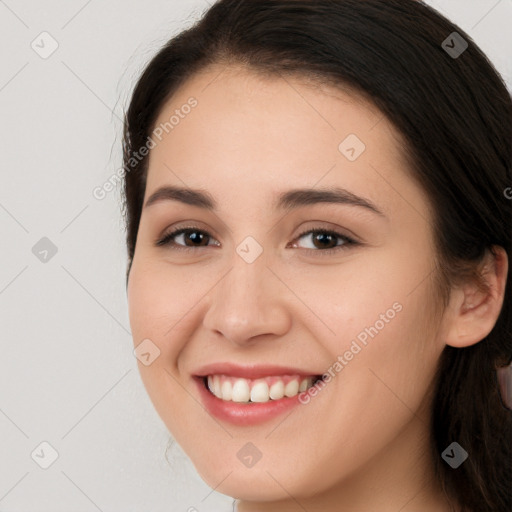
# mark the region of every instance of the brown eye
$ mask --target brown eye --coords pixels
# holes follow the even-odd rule
[[[359,243],[349,237],[338,232],[320,229],[314,230],[307,230],[297,237],[297,241],[303,238],[309,237],[311,241],[311,246],[306,248],[306,250],[311,250],[314,252],[330,253],[331,251],[335,251],[347,248],[349,246],[358,244]]]
[[[156,242],[156,246],[163,246],[167,245],[189,248],[208,246],[211,237],[207,232],[193,227],[186,228],[179,228],[172,231]],[[182,237],[176,242],[177,237]]]

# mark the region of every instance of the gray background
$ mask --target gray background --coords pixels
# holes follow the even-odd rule
[[[128,320],[125,286],[126,260],[119,188],[98,201],[92,193],[120,168],[121,115],[132,87],[143,66],[170,36],[192,23],[209,4],[204,0],[152,0],[88,0],[48,1],[0,0],[0,103],[1,185],[0,192],[0,327],[2,332],[0,366],[0,511],[187,511],[192,506],[198,511],[230,511],[232,499],[215,492],[203,483],[182,451],[175,443],[165,456],[169,434],[150,403],[138,374]],[[489,56],[512,89],[512,0],[448,0],[428,2],[466,30]],[[60,455],[47,470],[39,466],[50,461],[51,451],[42,442],[48,442]],[[58,49],[46,59],[39,56],[58,43]]]

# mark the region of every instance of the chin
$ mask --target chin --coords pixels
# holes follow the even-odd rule
[[[194,464],[197,472],[206,484],[216,491],[228,496],[245,501],[276,501],[289,499],[291,495],[298,499],[311,497],[322,491],[322,483],[326,488],[330,485],[324,478],[317,482],[311,476],[313,468],[308,469],[303,466],[299,469],[303,472],[308,471],[310,476],[297,472],[297,464],[291,464],[287,467],[278,467],[271,463],[263,464],[261,460],[257,465],[251,468],[242,467],[241,463],[235,458],[235,467],[231,464]]]
[[[200,473],[204,482],[217,492],[238,499],[245,501],[259,501],[263,502],[268,501],[277,501],[289,498],[289,496],[282,488],[288,489],[286,481],[282,487],[277,484],[270,475],[266,473],[262,474],[251,474],[251,472],[242,472],[233,471],[219,486],[219,480],[223,480],[218,473],[213,473],[206,478]],[[296,492],[291,494],[296,496]]]

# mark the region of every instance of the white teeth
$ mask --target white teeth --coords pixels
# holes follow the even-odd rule
[[[218,375],[215,375],[213,379],[213,388],[214,386],[213,392],[218,398],[222,397],[221,391],[220,378]]]
[[[269,395],[271,399],[275,400],[280,399],[284,397],[284,388],[285,390],[284,383],[281,381],[277,381],[271,386]]]
[[[299,388],[299,382],[296,380],[291,380],[285,387],[285,395],[288,397],[292,397],[296,395],[297,395]]]
[[[231,384],[229,381],[225,381],[222,385],[221,387],[222,397],[223,400],[231,400],[232,398],[233,389]]]
[[[249,383],[244,379],[237,379],[234,384],[232,388],[232,396],[231,400],[235,402],[248,402],[250,397],[250,390]]]
[[[303,379],[299,387],[299,392],[303,392],[307,390],[308,386],[308,379]]]
[[[252,386],[250,394],[250,398],[252,402],[267,402],[269,399],[269,389],[268,385],[265,381],[261,381],[256,383]]]
[[[218,398],[223,400],[242,403],[257,402],[263,403],[272,400],[277,400],[287,397],[294,397],[300,392],[305,391],[313,385],[314,378],[310,377],[301,379],[288,376],[283,379],[274,380],[275,378],[259,379],[254,381],[242,378],[231,378],[226,376],[216,375],[209,375],[207,378],[207,388]],[[289,381],[285,384],[285,380]],[[273,381],[272,385],[268,385]]]

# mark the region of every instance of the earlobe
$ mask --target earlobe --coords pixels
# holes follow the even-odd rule
[[[482,274],[487,286],[487,291],[481,290],[476,283],[466,283],[453,291],[447,311],[448,330],[445,339],[446,344],[453,347],[461,348],[473,345],[485,338],[492,330],[499,316],[503,303],[508,271],[508,260],[506,252],[502,247],[494,246],[492,252],[488,251],[485,259],[482,263]]]

